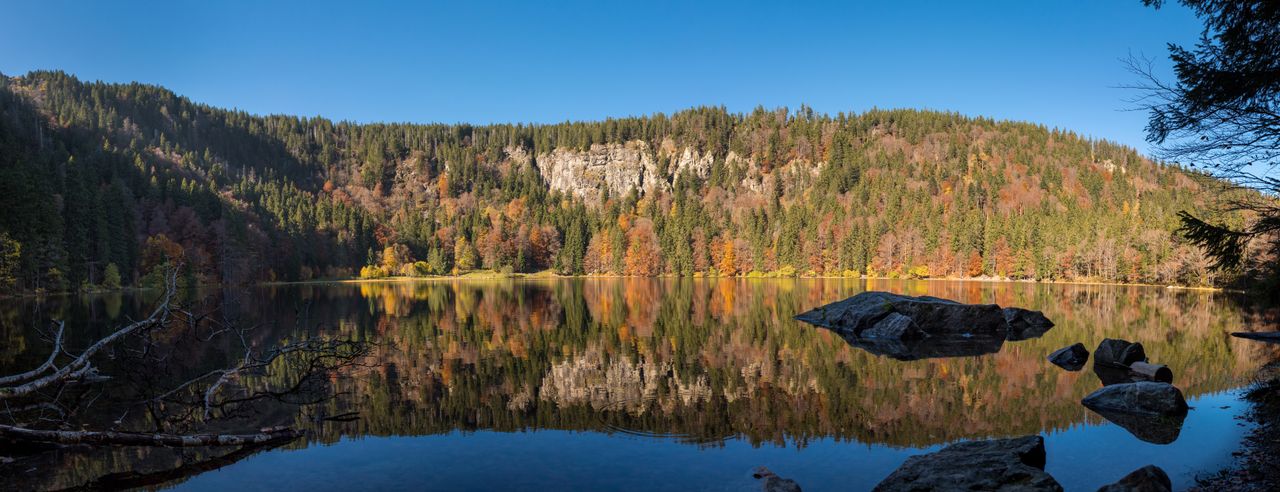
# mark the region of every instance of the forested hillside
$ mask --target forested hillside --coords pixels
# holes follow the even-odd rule
[[[200,105],[157,86],[83,82],[57,71],[0,78],[0,289],[11,292],[138,284],[165,262],[181,262],[188,281],[233,283],[352,276],[452,274],[474,269],[639,275],[754,274],[997,277],[1200,284],[1214,282],[1205,257],[1173,235],[1179,210],[1198,210],[1206,187],[1188,170],[1151,162],[1129,148],[1035,125],[924,111],[894,110],[828,116],[804,108],[735,114],[720,108],[699,108],[668,115],[549,125],[358,124],[289,116],[259,116]]]

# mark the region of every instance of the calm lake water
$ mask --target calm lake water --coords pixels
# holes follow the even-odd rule
[[[385,490],[390,489],[757,490],[751,469],[761,465],[800,483],[805,491],[870,489],[909,457],[962,440],[1040,434],[1046,438],[1047,470],[1069,490],[1093,490],[1149,463],[1165,469],[1180,489],[1228,464],[1247,429],[1238,417],[1248,408],[1238,398],[1257,368],[1277,355],[1267,345],[1229,337],[1231,331],[1261,329],[1254,317],[1224,294],[1145,287],[927,281],[813,280],[531,279],[269,286],[212,292],[224,316],[253,328],[256,344],[321,335],[379,342],[367,360],[330,377],[339,397],[323,406],[328,415],[359,411],[358,421],[314,423],[314,411],[272,414],[263,419],[312,430],[305,439],[163,486],[181,490]],[[1005,343],[950,357],[900,360],[853,347],[835,333],[791,320],[796,313],[867,290],[879,290],[1041,310],[1058,325],[1042,337]],[[1146,440],[1080,406],[1080,399],[1102,385],[1093,371],[1067,372],[1044,360],[1055,349],[1080,341],[1091,350],[1106,337],[1141,341],[1153,362],[1169,365],[1193,408],[1180,428]],[[0,367],[37,365],[46,353],[32,331],[48,319],[64,317],[90,337],[147,308],[144,298],[116,295],[9,303],[0,322]],[[30,482],[46,489],[73,486],[110,472],[160,470],[201,458],[200,451],[119,449],[87,453],[68,452]]]

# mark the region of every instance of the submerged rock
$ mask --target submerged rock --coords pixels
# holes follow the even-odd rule
[[[1094,352],[1095,369],[1101,366],[1112,368],[1128,370],[1129,366],[1134,362],[1146,362],[1147,358],[1143,346],[1139,343],[1133,343],[1125,340],[1108,338],[1103,340]]]
[[[1048,360],[1052,363],[1070,371],[1078,371],[1083,368],[1089,357],[1089,352],[1081,342],[1076,344],[1056,350],[1048,356]]]
[[[1168,492],[1172,490],[1171,480],[1163,470],[1153,465],[1148,465],[1132,472],[1116,482],[1102,487],[1097,492]]]
[[[1043,470],[1046,458],[1043,440],[1040,436],[1027,436],[1022,438],[975,441],[954,444],[934,453],[913,456],[875,487],[876,491],[982,490],[997,491],[1062,491],[1061,485]]]
[[[758,466],[753,473],[754,478],[763,480],[762,489],[766,492],[801,492],[800,486],[793,480],[780,477],[770,470],[762,466]]]
[[[1007,340],[1017,341],[1040,337],[1053,328],[1054,323],[1044,316],[1042,312],[1013,307],[1003,309],[1003,314],[1008,326]]]
[[[997,336],[1010,339],[1021,339],[1042,334],[1052,327],[1052,323],[1039,312],[1015,308],[1005,309],[993,304],[965,304],[949,300],[926,296],[915,297],[882,292],[864,292],[846,299],[822,306],[796,316],[798,320],[861,338],[907,339],[934,336]]]

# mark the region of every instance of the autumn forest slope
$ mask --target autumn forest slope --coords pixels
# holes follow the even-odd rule
[[[1207,284],[1216,281],[1203,255],[1174,235],[1179,210],[1201,211],[1209,183],[1202,175],[1146,159],[1131,148],[1037,125],[918,110],[874,110],[859,114],[820,115],[806,108],[731,113],[721,108],[697,108],[666,115],[544,125],[359,124],[289,116],[260,116],[198,104],[160,87],[138,84],[87,83],[59,71],[0,78],[0,288],[9,291],[61,290],[88,286],[145,283],[159,265],[180,262],[188,281],[235,283],[327,277],[448,274],[474,269],[639,275],[731,275],[780,274],[979,277]]]

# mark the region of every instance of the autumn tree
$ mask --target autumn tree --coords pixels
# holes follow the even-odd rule
[[[718,266],[719,274],[725,276],[733,276],[738,273],[736,252],[733,241],[730,239],[723,241],[723,251]]]
[[[454,261],[455,271],[464,272],[472,270],[476,267],[477,257],[477,252],[471,245],[465,236],[458,236],[455,243],[454,252]]]
[[[641,218],[634,223],[627,232],[628,243],[625,260],[625,271],[626,275],[643,276],[652,276],[661,272],[661,262],[657,236],[653,230],[653,223],[648,219]]]

